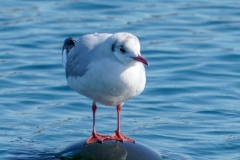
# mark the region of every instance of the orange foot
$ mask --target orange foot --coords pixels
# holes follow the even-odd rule
[[[122,142],[122,143],[127,142],[135,143],[135,141],[130,138],[127,137],[120,132],[115,131],[115,135],[114,133],[110,138],[107,139],[110,140],[114,140]]]
[[[86,144],[95,143],[95,142],[99,143],[103,143],[103,141],[108,139],[111,137],[107,135],[101,135],[97,133],[92,133],[92,135],[87,139]]]

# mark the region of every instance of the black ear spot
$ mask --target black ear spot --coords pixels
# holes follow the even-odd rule
[[[113,52],[115,51],[116,41],[112,44],[111,49]]]

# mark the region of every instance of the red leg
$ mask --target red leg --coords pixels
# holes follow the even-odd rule
[[[111,140],[121,141],[122,143],[125,142],[130,142],[135,143],[135,141],[127,137],[120,132],[120,112],[122,107],[121,105],[117,105],[116,110],[117,108],[117,118],[118,116],[117,121],[117,131],[116,129],[115,134],[112,135],[110,139]]]
[[[100,143],[104,143],[102,142],[110,137],[110,136],[101,135],[96,132],[95,121],[95,116],[97,108],[96,104],[94,101],[92,105],[93,119],[93,128],[92,135],[87,139],[86,143],[88,144],[97,142]]]

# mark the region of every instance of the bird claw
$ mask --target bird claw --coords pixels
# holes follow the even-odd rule
[[[115,131],[115,134],[114,134],[109,138],[106,140],[114,140],[122,142],[120,143],[128,142],[135,143],[135,141],[133,139],[129,138],[128,137],[124,135],[120,132]]]
[[[86,144],[95,143],[103,143],[103,141],[108,139],[111,137],[107,135],[101,135],[97,133],[93,133],[86,141]]]

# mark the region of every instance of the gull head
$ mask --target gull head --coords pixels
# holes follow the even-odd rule
[[[112,42],[112,47],[111,49],[114,55],[117,59],[117,60],[126,65],[130,66],[135,65],[138,63],[142,63],[148,66],[148,63],[146,59],[141,56],[140,49],[140,45],[139,41],[137,37],[129,33],[117,33],[112,35],[113,43]]]

